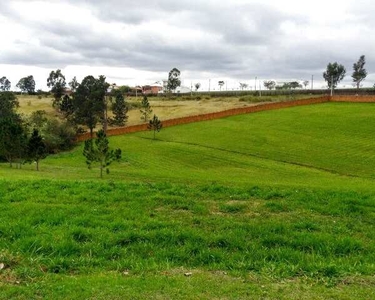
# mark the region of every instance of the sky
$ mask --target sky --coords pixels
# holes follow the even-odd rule
[[[312,1],[238,0],[139,0],[135,1],[119,0],[74,0],[24,1],[2,0],[0,7],[0,27],[2,31],[0,42],[0,77],[5,76],[11,81],[13,89],[20,78],[30,75],[34,76],[37,89],[47,90],[46,81],[51,70],[61,69],[68,82],[75,75],[80,82],[87,75],[105,75],[108,82],[120,85],[143,85],[167,79],[169,71],[176,66],[181,72],[181,78],[185,87],[200,82],[203,90],[218,90],[218,80],[226,81],[225,90],[239,89],[239,82],[248,84],[250,88],[261,85],[264,80],[286,81],[291,80],[309,80],[314,76],[314,88],[323,88],[325,84],[322,74],[329,62],[337,62],[346,66],[347,74],[339,87],[351,87],[353,66],[361,55],[365,55],[368,74],[363,86],[373,86],[375,82],[375,40],[374,36],[375,20],[375,2],[371,0],[316,0]]]

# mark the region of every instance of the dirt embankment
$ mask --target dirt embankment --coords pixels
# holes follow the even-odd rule
[[[364,103],[375,102],[375,97],[374,95],[358,96],[352,96],[346,95],[348,96],[342,95],[344,96],[339,95],[341,96],[334,96],[330,98],[330,101],[335,102],[345,102]]]

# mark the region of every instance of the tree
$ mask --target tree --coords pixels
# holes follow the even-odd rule
[[[85,77],[82,81],[73,97],[74,115],[75,122],[78,124],[85,125],[89,128],[92,139],[93,135],[93,130],[96,126],[100,119],[102,119],[105,127],[107,122],[106,110],[107,110],[105,99],[106,92],[109,85],[105,81],[105,77],[101,76],[97,79],[90,75]]]
[[[43,140],[46,146],[48,153],[58,153],[59,151],[63,151],[71,149],[73,147],[76,140],[76,131],[70,122],[65,120],[60,120],[56,118],[48,118],[47,121],[41,130],[41,134],[43,135],[44,140]]]
[[[28,119],[28,124],[27,124],[30,128],[37,129],[40,135],[43,136],[43,142],[45,143],[48,153],[58,153],[59,151],[68,150],[72,148],[75,142],[76,138],[76,131],[69,120],[60,120],[59,118],[49,117],[44,110],[39,110],[32,113]]]
[[[119,89],[123,94],[128,93],[132,90],[131,89],[129,86],[125,85],[124,86],[120,86]]]
[[[113,90],[114,95],[115,99],[112,105],[112,111],[115,117],[111,120],[112,124],[119,126],[125,126],[126,123],[128,118],[127,114],[128,110],[124,97],[121,91],[117,90]]]
[[[11,82],[4,76],[0,78],[0,91],[9,91],[11,87]]]
[[[305,90],[309,84],[309,82],[310,81],[306,80],[304,81],[303,82],[304,87],[305,85]]]
[[[19,161],[21,166],[21,161],[25,156],[25,152],[27,141],[27,136],[20,116],[14,113],[13,113],[5,117],[0,118],[0,156],[4,157],[9,163],[11,168],[14,162]]]
[[[263,84],[268,90],[271,90],[275,88],[276,86],[276,82],[272,80],[268,80],[270,81],[264,81]]]
[[[223,85],[224,87],[225,82],[223,81],[218,81],[218,84],[220,88],[220,92]]]
[[[32,75],[30,75],[26,77],[20,79],[16,86],[18,88],[23,92],[28,92],[26,93],[31,94],[35,93],[35,81]]]
[[[91,169],[93,163],[99,163],[100,171],[100,177],[103,178],[103,171],[105,168],[108,175],[109,171],[109,166],[114,160],[119,161],[121,158],[121,149],[111,150],[109,147],[109,141],[103,129],[97,132],[97,138],[94,143],[92,139],[85,141],[84,147],[83,154],[86,158],[86,163],[89,169]]]
[[[0,156],[4,157],[10,164],[10,167],[15,160],[24,156],[25,142],[26,136],[25,132],[25,128],[21,116],[16,113],[15,109],[19,105],[16,96],[11,92],[8,91],[4,92],[0,92]]]
[[[36,163],[36,170],[39,171],[39,161],[42,159],[46,158],[48,154],[46,145],[43,140],[42,136],[40,135],[38,130],[34,128],[31,136],[28,142],[27,147],[27,155],[29,162],[31,162],[35,161]]]
[[[291,82],[290,81],[290,86],[292,89],[301,88],[302,88],[302,86],[299,82],[295,81]]]
[[[52,89],[51,90],[51,91],[54,96],[54,105],[59,104],[60,101],[63,94],[65,90],[66,85],[65,76],[62,74],[60,69],[59,69],[55,71],[51,71],[48,78],[47,79],[47,86]]]
[[[8,91],[6,92],[0,92],[0,118],[9,116],[11,114],[15,112],[15,110],[19,105],[19,103],[14,93]]]
[[[69,83],[69,85],[73,93],[75,93],[79,85],[79,84],[77,80],[75,75],[72,80]]]
[[[148,128],[149,130],[153,130],[154,134],[154,138],[155,140],[155,136],[156,132],[159,132],[162,128],[162,123],[158,118],[156,115],[154,115],[152,120],[149,121]]]
[[[242,90],[247,89],[248,85],[249,84],[243,83],[240,82],[239,85],[240,85],[240,89]]]
[[[144,120],[142,121],[147,122],[151,113],[152,113],[152,110],[149,103],[147,96],[144,96],[141,103],[141,107],[140,111],[141,113],[141,120]]]
[[[173,68],[169,73],[168,77],[167,90],[170,92],[174,91],[175,89],[181,85],[180,75],[180,71],[176,68]]]
[[[63,114],[65,118],[69,118],[72,114],[73,116],[74,110],[73,99],[66,94],[62,99],[59,105],[59,109],[62,114]]]
[[[345,67],[342,65],[336,62],[334,63],[329,63],[326,70],[323,74],[323,76],[328,85],[329,88],[336,88],[338,83],[345,77],[346,71]]]
[[[358,90],[362,81],[367,77],[367,72],[364,66],[366,62],[365,60],[365,56],[363,55],[362,54],[357,62],[353,64],[353,72],[352,76],[354,84],[356,85],[357,89]]]
[[[35,128],[40,129],[46,124],[48,120],[46,111],[44,110],[39,110],[32,112],[29,118],[29,123]]]
[[[200,83],[196,83],[195,86],[196,93],[198,91],[201,86],[201,84]]]

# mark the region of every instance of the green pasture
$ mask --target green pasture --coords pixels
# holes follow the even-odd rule
[[[375,194],[369,193],[286,189],[251,186],[244,188],[225,187],[217,184],[191,186],[173,183],[133,183],[86,181],[75,182],[50,180],[10,181],[4,180],[0,182],[1,198],[0,241],[1,245],[0,260],[7,267],[0,271],[0,299],[18,298],[23,299],[79,299],[83,297],[93,299],[141,299],[154,297],[158,299],[198,299],[203,298],[234,299],[259,298],[266,296],[277,299],[310,299],[315,293],[322,298],[332,295],[362,299],[374,294],[375,252]]]
[[[298,186],[336,189],[374,189],[375,168],[375,104],[327,103],[250,114],[162,129],[156,140],[152,140],[152,132],[143,132],[110,138],[112,147],[121,148],[123,152],[123,161],[110,167],[112,173],[105,178],[112,180],[141,181],[164,181],[182,183],[193,183],[216,182],[227,185],[242,185],[257,184],[269,186]],[[25,165],[22,170],[10,169],[4,163],[0,168],[0,175],[9,178],[35,178],[89,180],[98,178],[98,170],[87,170],[81,146],[73,151],[54,155],[41,162],[41,172],[34,172],[34,165]]]
[[[51,156],[41,162],[41,172],[34,171],[34,165],[26,165],[21,169],[10,168],[7,164],[0,164],[0,264],[0,299],[373,299],[375,279],[375,104],[328,103],[256,113],[162,129],[154,141],[150,131],[109,138],[111,146],[123,149],[123,160],[110,166],[111,172],[100,181],[98,169],[87,170],[82,152],[82,144],[72,151]]]

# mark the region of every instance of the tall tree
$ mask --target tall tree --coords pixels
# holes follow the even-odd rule
[[[23,157],[23,152],[25,148],[25,128],[21,116],[16,113],[16,109],[19,105],[16,96],[11,92],[8,91],[4,92],[0,92],[0,156],[4,157],[10,164],[12,167],[12,163],[18,158]]]
[[[110,84],[106,82],[106,78],[104,75],[100,75],[98,79],[98,90],[100,91],[98,94],[98,96],[102,97],[103,105],[104,103],[104,108],[102,112],[101,118],[100,118],[102,123],[103,129],[106,133],[107,130],[109,117],[108,116],[108,107],[109,97],[106,96],[109,88]]]
[[[290,81],[290,86],[292,89],[301,88],[302,88],[302,85],[297,81],[292,81],[291,83]]]
[[[0,118],[2,117],[6,117],[13,113],[15,113],[15,109],[19,106],[19,103],[14,93],[8,91],[6,92],[0,92]]]
[[[99,163],[100,171],[100,177],[103,178],[103,171],[105,168],[108,175],[109,171],[109,166],[114,160],[119,161],[121,158],[121,149],[111,150],[109,147],[109,141],[104,131],[100,129],[97,133],[97,137],[93,143],[92,139],[85,141],[84,149],[83,154],[86,158],[86,163],[89,169],[91,169],[93,163]]]
[[[195,88],[196,92],[198,91],[201,86],[201,84],[199,82],[195,84]]]
[[[247,88],[248,86],[249,85],[245,83],[241,83],[240,81],[239,86],[240,84],[240,89],[243,90]]]
[[[60,69],[59,69],[55,71],[51,71],[48,78],[47,79],[47,85],[51,90],[52,93],[54,97],[54,105],[58,105],[65,90],[66,85],[65,76],[62,74]]]
[[[342,65],[336,62],[334,63],[329,63],[327,66],[326,70],[323,74],[323,76],[329,88],[336,88],[338,83],[345,77],[346,71],[345,67]]]
[[[42,159],[46,158],[48,154],[46,145],[44,142],[42,137],[37,129],[33,129],[33,131],[27,145],[27,154],[29,162],[31,162],[35,161],[36,163],[36,170],[39,171],[39,161]]]
[[[31,94],[35,93],[35,81],[33,76],[31,75],[28,76],[20,79],[16,86],[18,88],[23,92],[28,92],[26,93]]]
[[[141,106],[140,110],[141,114],[141,120],[145,122],[147,122],[151,113],[152,113],[152,110],[149,103],[147,96],[144,96],[141,102]]]
[[[112,104],[112,111],[114,116],[112,120],[111,121],[114,125],[119,126],[125,126],[126,123],[128,118],[127,114],[128,110],[124,97],[121,91],[117,90],[113,90],[114,97],[114,101]]]
[[[4,157],[9,163],[12,168],[12,164],[18,160],[20,162],[25,156],[25,151],[27,142],[27,138],[25,130],[22,121],[21,117],[16,114],[12,113],[7,116],[0,118],[0,156]]]
[[[305,90],[309,84],[309,82],[310,81],[306,80],[304,81],[303,82],[304,87],[305,85]]]
[[[73,103],[75,115],[75,120],[77,124],[84,125],[88,127],[90,131],[91,137],[93,137],[93,130],[96,126],[100,119],[105,118],[106,107],[105,98],[106,92],[108,87],[105,83],[105,77],[101,76],[97,79],[90,75],[85,77],[82,81],[73,97]]]
[[[221,80],[222,81],[218,81],[218,84],[220,88],[220,92],[223,85],[224,87],[225,82]]]
[[[73,93],[75,93],[79,85],[79,84],[77,80],[75,75],[69,83],[69,85]]]
[[[148,128],[149,130],[153,130],[154,136],[153,138],[155,139],[156,135],[154,135],[162,129],[162,123],[156,115],[155,115],[152,117],[154,118],[149,121]]]
[[[73,116],[74,110],[73,99],[66,94],[67,95],[64,95],[59,105],[59,109],[62,114],[63,114],[65,118],[69,118],[72,114]]]
[[[263,84],[268,90],[271,90],[275,88],[276,86],[276,82],[272,80],[267,80],[269,81],[264,81]]]
[[[365,55],[361,55],[359,59],[356,63],[353,64],[353,72],[352,76],[354,84],[356,85],[357,89],[358,90],[362,81],[367,77],[367,72],[364,66],[366,62],[365,59]]]
[[[173,92],[177,87],[181,86],[180,73],[180,72],[177,68],[173,68],[169,73],[168,78],[167,89],[169,92]]]
[[[11,82],[4,76],[0,78],[0,91],[9,91],[11,87]]]

